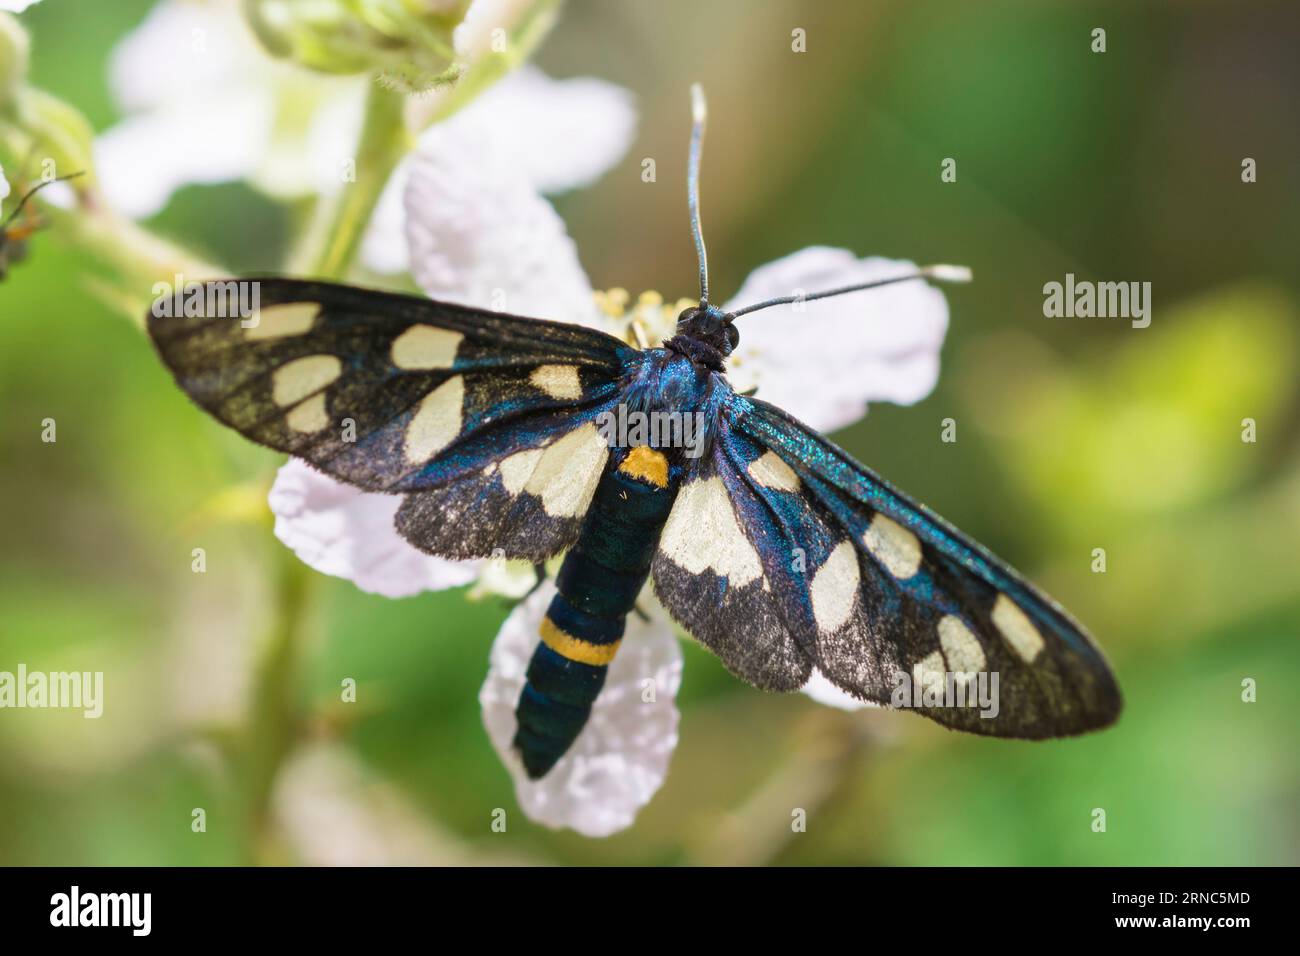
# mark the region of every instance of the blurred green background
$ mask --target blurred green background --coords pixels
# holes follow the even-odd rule
[[[536,61],[553,76],[596,75],[632,89],[642,115],[636,145],[611,175],[557,202],[596,284],[690,295],[695,271],[683,202],[688,83],[704,82],[712,125],[704,182],[714,287],[728,296],[752,267],[811,244],[974,267],[976,283],[948,291],[952,317],[938,389],[914,408],[878,406],[837,441],[1038,580],[1092,629],[1116,666],[1128,705],[1118,727],[1084,739],[1034,744],[957,736],[907,714],[831,712],[800,696],[767,696],[732,679],[707,652],[687,646],[679,746],[666,785],[629,831],[600,842],[528,823],[480,723],[477,694],[505,605],[467,602],[460,591],[393,602],[291,566],[258,503],[280,460],[208,421],[180,394],[140,333],[90,294],[80,254],[48,233],[0,288],[0,668],[106,670],[106,714],[0,710],[0,862],[8,864],[228,864],[250,862],[1025,864],[1294,864],[1300,861],[1300,436],[1298,247],[1300,127],[1300,9],[1289,3],[718,2],[571,2]],[[46,1],[22,17],[33,34],[33,82],[78,105],[101,131],[117,120],[104,80],[109,51],[147,12],[148,0]],[[293,234],[294,213],[242,185],[187,188],[149,225],[238,270],[278,265]],[[1041,287],[1069,272],[1086,279],[1152,281],[1155,317],[1145,331],[1116,320],[1044,319]],[[272,592],[300,601],[304,618],[288,683],[264,684],[266,638],[278,627]],[[357,678],[361,704],[337,704],[340,679]],[[809,810],[807,833],[789,832],[793,806]],[[1092,27],[1108,29],[1107,53],[1089,52]],[[958,182],[940,183],[942,158],[958,159]],[[658,183],[640,181],[640,160],[658,159]],[[208,573],[190,573],[194,546],[207,548]],[[207,808],[207,833],[190,832],[191,808]],[[1258,161],[1259,182],[1241,183],[1241,158]],[[45,417],[58,420],[58,444],[39,441]],[[508,810],[508,833],[490,832],[494,807]],[[807,53],[789,52],[794,27],[807,30]],[[940,421],[957,420],[958,442],[940,442]],[[1095,547],[1107,549],[1107,573],[1090,571]],[[1258,442],[1241,441],[1242,419],[1257,420]],[[1242,703],[1243,678],[1258,682],[1258,702]],[[1107,833],[1090,828],[1096,807],[1107,810]]]

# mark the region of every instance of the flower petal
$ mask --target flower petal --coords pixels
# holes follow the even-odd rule
[[[126,112],[144,112],[187,101],[196,105],[205,103],[215,93],[224,92],[228,83],[242,79],[240,73],[265,58],[242,19],[236,0],[220,0],[200,4],[167,0],[154,5],[139,26],[126,35],[113,50],[109,65],[109,86],[118,105]],[[240,132],[212,126],[208,132],[219,131],[230,136]]]
[[[515,781],[516,795],[527,817],[554,829],[568,827],[590,837],[606,836],[628,827],[661,786],[677,741],[678,712],[674,701],[681,681],[682,653],[669,621],[656,604],[650,623],[630,614],[624,639],[586,726],[570,750],[541,780],[529,780],[511,744],[517,727],[514,711],[524,684],[526,669],[537,643],[540,624],[556,586],[548,582],[514,610],[503,625],[492,648],[490,670],[479,696],[484,722],[495,748]],[[656,690],[653,703],[642,700],[646,687]]]
[[[394,526],[394,516],[403,498],[399,495],[368,493],[337,481],[293,457],[279,471],[267,500],[276,517],[274,534],[304,562],[319,572],[348,579],[365,591],[392,598],[406,597],[428,590],[439,590],[469,583],[475,578],[481,562],[456,562],[422,553],[400,536]]]
[[[342,187],[359,126],[366,81],[362,78],[322,76],[266,56],[243,19],[237,0],[217,0],[204,4],[162,1],[114,50],[109,71],[110,87],[126,118],[96,139],[96,167],[109,203],[129,215],[140,218],[160,211],[175,190],[190,183],[212,184],[250,178],[261,190],[280,198],[295,198],[317,191],[330,194]]]
[[[109,204],[132,218],[144,218],[161,210],[176,190],[190,183],[211,184],[242,179],[254,170],[270,142],[274,120],[271,100],[255,94],[235,92],[211,98],[203,110],[175,108],[128,117],[95,139],[94,154],[98,178]],[[238,135],[212,136],[212,129],[239,130]],[[203,143],[201,148],[185,145]]]
[[[431,298],[517,314],[598,326],[599,320],[589,282],[579,262],[576,247],[557,213],[514,165],[514,158],[499,154],[483,143],[468,142],[454,153],[421,148],[412,161],[405,197],[407,239],[411,254],[411,273]]]
[[[592,182],[618,162],[626,152],[634,135],[636,115],[630,94],[622,88],[593,78],[554,80],[527,64],[494,85],[469,107],[427,131],[420,139],[420,153],[444,158],[463,153],[511,156],[512,172],[543,193],[569,190]],[[361,253],[367,266],[379,273],[406,272],[410,264],[403,227],[402,195],[409,175],[409,163],[403,162],[391,179],[373,215]]]
[[[461,839],[435,821],[410,793],[379,775],[352,750],[329,741],[305,743],[289,755],[275,783],[271,807],[278,834],[295,854],[295,864],[314,866],[417,866],[538,865],[511,847],[484,848]]]
[[[458,148],[466,142],[484,143],[489,150],[511,156],[513,165],[539,192],[546,193],[560,192],[589,184],[609,170],[625,155],[635,133],[636,113],[630,91],[596,78],[552,79],[535,67],[525,65],[492,87],[469,108],[430,130],[423,139],[432,151]]]
[[[740,341],[727,374],[738,391],[757,385],[758,397],[776,404],[817,430],[832,431],[864,416],[868,402],[883,400],[907,405],[927,396],[937,381],[940,350],[948,323],[947,303],[943,293],[921,280],[803,304],[773,307],[738,319]],[[915,268],[913,262],[875,257],[860,259],[846,249],[810,247],[754,270],[725,309],[735,309],[774,297],[816,292],[904,273]]]
[[[269,144],[275,115],[270,95],[245,79],[262,57],[242,21],[236,4],[228,2],[201,4],[166,2],[156,4],[142,22],[114,48],[109,66],[109,85],[126,118],[97,138],[95,149],[96,170],[109,203],[129,215],[143,218],[160,210],[175,189],[190,182],[213,183],[241,178],[252,171]]]
[[[880,706],[873,702],[861,700],[854,697],[832,683],[818,670],[814,668],[808,680],[799,691],[820,704],[846,711],[853,711],[866,708],[876,708]]]

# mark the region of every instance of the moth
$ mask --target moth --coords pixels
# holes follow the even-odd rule
[[[23,223],[16,224],[28,203],[40,190],[53,183],[69,180],[83,174],[75,173],[67,176],[45,179],[22,195],[14,209],[0,224],[0,282],[5,279],[11,267],[26,257],[28,239],[43,226],[37,217],[27,217]]]
[[[731,388],[725,371],[746,313],[797,300],[792,295],[726,313],[709,302],[707,258],[699,222],[699,171],[704,128],[703,94],[695,87],[687,198],[700,272],[700,303],[681,312],[672,338],[645,349],[590,328],[344,285],[276,278],[205,283],[186,309],[154,309],[146,323],[157,349],[181,388],[204,410],[253,441],[295,456],[360,489],[404,496],[395,518],[397,532],[421,551],[457,560],[499,555],[539,563],[565,553],[517,707],[516,749],[530,777],[545,776],[581,733],[621,642],[626,618],[647,581],[674,620],[742,680],[768,691],[797,691],[817,672],[858,699],[890,705],[900,687],[912,684],[911,708],[949,728],[998,737],[1046,738],[1077,734],[1113,723],[1122,707],[1117,682],[1095,642],[1064,610],[1004,562],[782,409]],[[620,446],[597,427],[603,416],[689,412],[705,423],[702,445],[691,457],[670,441]],[[801,297],[818,299],[896,282],[963,277],[957,267],[933,266],[882,280]],[[1001,703],[992,716],[951,693],[995,675]],[[224,308],[251,282],[258,307],[243,321]]]

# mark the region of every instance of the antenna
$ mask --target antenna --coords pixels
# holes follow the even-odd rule
[[[942,264],[922,266],[913,272],[897,276],[805,295],[793,295],[770,299],[729,313],[728,318],[732,319],[773,306],[811,301],[918,279],[928,279],[945,282],[962,283],[972,281],[972,272],[968,267]]]
[[[699,178],[704,135],[707,115],[707,108],[702,86],[696,82],[690,88],[693,120],[688,163],[688,201],[692,231],[699,265],[700,297],[701,309],[708,306],[708,278],[707,255],[701,228],[699,206]]]
[[[81,176],[84,172],[76,172],[65,176],[44,180],[27,191],[21,198],[11,214],[0,223],[0,233],[4,232],[17,217],[29,200],[45,187],[54,183],[69,180]]]

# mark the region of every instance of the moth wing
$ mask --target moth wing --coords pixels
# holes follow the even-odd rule
[[[830,534],[830,529],[814,515],[804,514],[795,528],[769,514],[766,503],[744,473],[744,455],[751,444],[723,420],[707,453],[687,472],[662,533],[652,566],[655,593],[672,617],[738,677],[759,688],[776,691],[797,690],[809,680],[813,665],[812,648],[798,619],[798,593],[786,564],[793,547],[812,546]]]
[[[1121,695],[1109,666],[1091,636],[1057,604],[1002,561],[922,505],[916,503],[820,435],[769,403],[736,397],[729,411],[731,431],[753,443],[748,449],[735,437],[730,445],[752,456],[745,472],[778,476],[758,486],[769,516],[807,512],[819,519],[816,535],[792,530],[785,544],[804,538],[810,545],[803,591],[788,585],[787,618],[806,622],[809,610],[815,630],[801,639],[817,669],[837,686],[859,698],[889,705],[906,676],[910,703],[924,715],[950,727],[992,736],[1038,738],[1077,734],[1113,723],[1121,708]],[[997,675],[995,715],[973,701],[981,675]],[[957,707],[938,695],[942,685],[963,689],[966,705]],[[823,538],[827,524],[835,528],[833,549]],[[937,705],[926,704],[927,691],[933,694]],[[760,514],[747,506],[740,514]]]
[[[202,283],[192,299],[174,299],[181,315],[160,315],[156,306],[147,320],[150,335],[181,388],[204,410],[253,441],[302,458],[328,474],[366,490],[406,494],[397,519],[398,530],[420,549],[456,559],[500,555],[540,560],[571,544],[608,455],[603,442],[597,442],[596,417],[617,401],[623,367],[639,353],[616,338],[581,326],[511,316],[414,297],[332,284],[282,279],[248,279]]]

